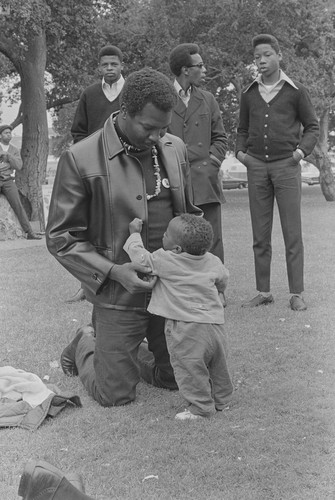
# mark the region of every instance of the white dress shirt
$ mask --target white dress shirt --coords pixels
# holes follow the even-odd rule
[[[125,81],[122,75],[121,75],[119,79],[114,83],[110,85],[106,82],[105,81],[103,77],[102,82],[102,89],[107,99],[111,102],[115,100],[118,96],[120,93],[123,87]]]

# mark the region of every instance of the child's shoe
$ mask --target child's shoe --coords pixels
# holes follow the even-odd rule
[[[186,409],[183,412],[176,414],[175,419],[180,420],[193,420],[201,418],[205,418],[198,415],[196,415],[190,412],[190,410]]]

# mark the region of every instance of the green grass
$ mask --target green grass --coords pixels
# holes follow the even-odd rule
[[[226,192],[227,203],[223,206],[226,263],[231,275],[227,294],[226,327],[230,340],[230,361],[236,391],[231,409],[207,421],[176,422],[173,415],[184,405],[179,393],[165,391],[140,383],[136,403],[123,407],[103,409],[87,395],[78,378],[66,378],[59,367],[51,367],[78,327],[90,321],[91,306],[87,302],[69,305],[63,300],[76,291],[78,284],[48,253],[44,247],[27,244],[25,248],[10,249],[5,242],[0,242],[0,285],[1,289],[0,322],[0,363],[34,372],[42,378],[46,375],[64,392],[81,396],[83,408],[65,410],[53,419],[48,420],[34,433],[19,429],[0,429],[0,500],[16,500],[20,473],[29,458],[44,459],[66,471],[79,472],[84,476],[87,493],[97,500],[123,499],[128,500],[330,500],[335,498],[334,473],[334,392],[335,314],[334,310],[335,242],[335,205],[325,201],[318,186],[303,186],[303,219],[305,254],[305,296],[309,309],[299,314],[288,308],[288,290],[282,238],[277,215],[274,222],[272,290],[276,302],[272,305],[251,310],[240,308],[241,303],[255,293],[251,231],[246,189]]]

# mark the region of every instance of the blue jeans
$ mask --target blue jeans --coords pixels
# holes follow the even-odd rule
[[[103,406],[123,405],[134,401],[136,396],[136,387],[140,379],[137,355],[139,347],[144,338],[147,338],[149,350],[153,353],[156,368],[155,373],[163,388],[165,380],[168,386],[174,379],[173,370],[171,366],[164,333],[164,319],[158,316],[152,315],[146,311],[137,311],[110,309],[94,306],[94,319],[96,338],[89,336],[83,336],[78,343],[75,360],[80,379],[88,392],[97,402]]]
[[[257,290],[261,292],[270,292],[270,270],[272,253],[271,238],[273,220],[274,198],[277,202],[286,252],[286,263],[290,293],[301,293],[304,289],[303,276],[304,256],[301,221],[301,169],[300,164],[295,162],[293,157],[270,162],[264,162],[247,154],[244,162],[247,168],[249,199],[253,236],[253,247]]]

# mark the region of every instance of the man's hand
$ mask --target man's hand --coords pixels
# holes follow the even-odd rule
[[[236,156],[236,157],[240,162],[244,164],[245,159],[246,155],[247,154],[241,151],[238,151],[237,155]]]
[[[304,156],[303,152],[299,149],[297,148],[293,153],[293,157],[295,162],[298,163],[304,158]]]
[[[133,294],[137,293],[141,293],[149,291],[153,288],[157,281],[157,277],[152,277],[151,272],[151,268],[143,265],[132,263],[126,263],[121,265],[114,265],[109,274],[109,278],[113,280],[118,281],[129,293]],[[150,276],[150,281],[144,281],[143,279],[139,278],[138,273]]]
[[[138,218],[134,218],[132,222],[129,223],[129,230],[130,234],[136,233],[140,233],[142,229],[143,225],[143,221],[142,220]]]

